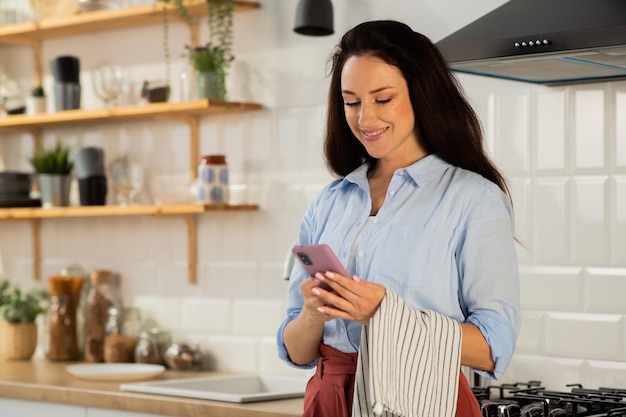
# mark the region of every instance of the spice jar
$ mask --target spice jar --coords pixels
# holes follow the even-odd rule
[[[106,332],[105,328],[108,318],[108,312],[110,307],[121,305],[121,298],[119,288],[119,275],[109,271],[103,270],[92,270],[90,276],[90,281],[91,285],[86,299],[84,351],[84,357],[87,362],[102,362],[104,358],[104,343]]]
[[[135,351],[137,344],[137,338],[134,336],[123,334],[123,318],[121,308],[115,307],[110,307],[108,311],[108,318],[105,330],[106,334],[104,342],[104,361],[108,363],[130,363],[134,362]]]
[[[50,307],[48,317],[48,328],[46,352],[46,357],[50,360],[66,361],[79,359],[80,353],[78,341],[77,322],[77,314],[80,298],[80,293],[83,282],[83,277],[78,277],[58,275],[53,275],[48,278],[48,283],[50,298]]]
[[[172,343],[171,333],[168,331],[152,328],[152,329],[141,331],[135,352],[135,362],[142,363],[165,365],[165,353],[167,349]]]
[[[206,155],[201,158],[197,173],[199,181],[198,192],[198,201],[205,204],[224,204],[228,203],[229,196],[228,179],[228,169],[226,163],[226,159],[225,155]]]

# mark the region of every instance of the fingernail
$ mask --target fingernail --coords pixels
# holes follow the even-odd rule
[[[315,274],[315,277],[320,280],[324,280],[325,279],[323,274],[319,272]]]
[[[334,278],[334,274],[332,272],[328,271],[325,273],[326,277],[330,278]]]
[[[358,276],[354,275],[352,277],[355,282],[360,282],[361,280]]]
[[[317,307],[317,311],[322,312],[320,313],[325,313],[324,309],[321,307]]]
[[[321,294],[320,290],[316,287],[314,287],[313,289],[312,287],[312,292],[317,295],[320,295]]]

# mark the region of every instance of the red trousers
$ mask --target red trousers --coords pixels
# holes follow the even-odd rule
[[[344,353],[321,343],[320,352],[316,373],[309,381],[306,388],[304,400],[304,411],[301,417],[351,417],[354,385],[357,359],[357,353]],[[464,374],[460,372],[459,379],[459,388],[456,413],[456,417],[481,417],[482,415],[479,405]]]

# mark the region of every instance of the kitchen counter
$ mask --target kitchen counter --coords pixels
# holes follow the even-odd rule
[[[120,382],[104,382],[79,380],[65,371],[65,367],[74,363],[64,362],[50,362],[43,360],[15,361],[0,362],[0,397],[45,402],[147,413],[178,417],[195,417],[200,416],[223,417],[297,417],[301,415],[303,404],[303,398],[260,402],[243,404],[193,399],[179,397],[141,394],[121,391],[119,388]],[[217,372],[185,372],[169,370],[150,380],[163,380],[217,375]]]

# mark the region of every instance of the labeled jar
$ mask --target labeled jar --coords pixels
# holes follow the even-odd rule
[[[112,307],[119,307],[121,304],[121,300],[119,284],[119,275],[109,271],[103,270],[92,270],[90,276],[90,288],[86,298],[84,341],[84,356],[86,361],[95,363],[104,361],[104,344],[106,333],[106,326],[109,316],[109,309]]]
[[[167,349],[172,343],[171,332],[155,328],[152,329],[141,331],[135,352],[135,362],[142,363],[165,365],[166,360],[165,355]]]
[[[198,199],[200,203],[209,204],[224,204],[228,203],[229,195],[229,178],[225,155],[206,155],[201,158],[197,173],[198,179]]]

